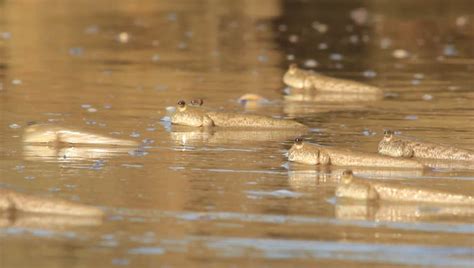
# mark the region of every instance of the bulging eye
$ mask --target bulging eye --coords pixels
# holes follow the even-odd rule
[[[296,137],[298,138],[294,138],[296,139],[294,140],[296,144],[299,144],[297,145],[302,144],[303,140],[303,138],[301,137]]]
[[[353,174],[352,170],[344,170],[342,175],[345,176],[352,176]]]
[[[192,105],[201,106],[203,105],[203,99],[194,99],[196,100],[192,100],[191,103]]]
[[[391,137],[393,135],[393,131],[389,130],[384,130],[384,136],[387,137]]]
[[[184,107],[186,103],[185,102],[184,100],[180,100],[180,102],[179,100],[177,104],[179,105],[177,106]]]

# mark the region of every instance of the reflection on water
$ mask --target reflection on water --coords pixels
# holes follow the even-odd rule
[[[181,145],[205,143],[219,145],[233,143],[244,143],[248,144],[264,142],[282,142],[294,139],[294,138],[305,134],[306,130],[296,129],[284,129],[276,131],[274,130],[253,130],[231,129],[220,128],[210,129],[200,129],[177,126],[173,126],[173,129],[170,134],[172,140]]]
[[[34,215],[0,218],[1,255],[2,267],[109,266],[149,266],[158,263],[172,267],[221,266],[313,266],[317,265],[339,267],[402,266],[471,267],[473,260],[473,217],[470,208],[438,205],[341,203],[333,197],[342,169],[288,165],[285,154],[296,136],[304,135],[308,142],[374,153],[384,129],[398,129],[403,135],[419,137],[431,142],[452,144],[461,148],[474,149],[473,126],[474,8],[469,0],[449,1],[295,1],[291,0],[237,1],[109,1],[0,1],[0,185],[101,207],[107,214],[102,224],[66,218]],[[161,122],[166,107],[177,100],[203,98],[207,105],[223,111],[242,113],[254,108],[258,114],[281,118],[294,118],[310,127],[310,132],[215,129],[209,131],[174,127]],[[471,168],[445,162],[435,162],[432,170],[355,169],[354,174],[370,179],[395,180],[402,186],[426,187],[472,195],[474,176]],[[291,63],[334,77],[354,80],[383,88],[385,96],[324,95],[302,90],[286,89],[281,77]],[[244,108],[237,99],[247,93],[263,96],[270,101],[258,106]],[[48,123],[39,127],[28,126],[31,121]],[[27,137],[32,128],[36,139]]]
[[[33,214],[18,214],[13,216],[7,215],[3,215],[0,218],[0,226],[3,228],[17,228],[38,229],[42,229],[55,230],[53,229],[67,230],[74,227],[91,227],[98,226],[102,224],[102,219],[97,217],[82,217],[62,215],[51,215],[45,214],[41,215]]]
[[[457,217],[468,219],[472,219],[474,215],[474,209],[469,206],[420,205],[407,203],[403,204],[383,203],[373,204],[375,203],[359,202],[355,202],[347,200],[337,201],[335,209],[336,217],[341,219],[362,220],[368,220],[382,222],[390,221],[391,222],[410,222],[429,221],[434,219],[451,221]]]

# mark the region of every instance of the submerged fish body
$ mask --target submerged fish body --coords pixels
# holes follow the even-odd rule
[[[32,213],[59,214],[73,216],[85,216],[92,217],[103,216],[103,211],[95,207],[75,203],[58,199],[39,197],[20,193],[12,190],[0,188],[0,212],[3,211],[15,212],[16,211]]]
[[[440,203],[449,204],[470,205],[474,205],[474,196],[446,192],[428,189],[410,187],[388,183],[376,182],[365,179],[354,177],[351,171],[346,171],[342,176],[339,185],[337,186],[335,195],[339,198],[346,198],[370,201],[376,201],[380,200],[389,201],[417,202]]]
[[[421,158],[436,159],[453,160],[472,161],[472,168],[474,168],[474,152],[467,150],[458,148],[451,146],[413,140],[407,138],[396,136],[390,131],[386,131],[384,137],[380,142],[378,148],[378,152],[383,155],[405,158]]]
[[[312,165],[324,165],[347,166],[372,167],[387,168],[400,168],[423,169],[424,167],[422,164],[414,160],[408,159],[402,159],[386,156],[384,156],[374,153],[359,152],[346,149],[342,149],[330,147],[326,147],[297,141],[290,149],[288,152],[288,159],[291,161]]]
[[[36,124],[28,127],[25,131],[23,137],[23,142],[26,144],[44,144],[48,143],[57,144],[63,143],[72,144],[108,145],[125,146],[135,146],[139,144],[135,141],[131,140],[119,139],[98,134],[95,134],[83,131],[66,128],[59,126],[47,124]]]
[[[256,128],[283,129],[288,128],[298,128],[303,129],[307,128],[306,126],[293,120],[279,119],[258,115],[232,113],[207,111],[200,107],[187,106],[183,101],[171,116],[171,123],[173,124],[197,127],[233,127]]]
[[[301,89],[313,89],[320,92],[326,92],[347,93],[358,94],[362,93],[367,94],[382,94],[382,90],[377,87],[350,80],[335,78],[327,76],[308,70],[304,70],[297,67],[293,63],[283,77],[283,82],[288,86]]]

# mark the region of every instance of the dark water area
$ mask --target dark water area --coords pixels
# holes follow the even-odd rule
[[[0,0],[0,187],[30,194],[64,199],[101,208],[107,215],[102,219],[81,219],[48,215],[26,214],[11,218],[0,212],[0,267],[145,267],[287,267],[472,267],[474,263],[474,232],[472,207],[437,204],[383,202],[376,204],[335,200],[335,191],[342,168],[323,168],[289,163],[285,154],[298,135],[310,142],[374,153],[385,129],[393,129],[404,135],[474,150],[474,5],[469,1],[300,1],[293,0],[193,1],[64,1]],[[210,131],[171,125],[161,120],[166,114],[166,107],[175,106],[178,100],[190,100],[204,98],[205,105],[215,110],[258,114],[297,120],[310,128],[309,132],[248,130],[216,128]],[[394,182],[404,185],[474,195],[474,168],[468,164],[461,167],[443,167],[425,170],[354,169],[355,174],[372,180]],[[335,77],[350,79],[381,87],[384,97],[371,99],[341,95],[325,98],[311,92],[286,88],[281,79],[291,63]],[[131,146],[29,144],[26,140],[36,134],[30,130],[37,124],[64,130],[76,139],[99,139],[108,136],[135,144]],[[247,93],[259,94],[269,101],[259,105],[242,105],[237,99]]]

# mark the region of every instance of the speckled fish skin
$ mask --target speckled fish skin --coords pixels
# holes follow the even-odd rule
[[[303,143],[299,145],[295,143],[290,149],[288,153],[288,159],[291,161],[312,165],[324,165],[347,166],[375,167],[398,168],[424,169],[423,165],[415,160],[407,159],[403,159],[380,155],[375,153],[358,152],[350,150],[331,147],[323,147],[315,144]]]
[[[454,160],[473,161],[472,164],[474,168],[474,152],[467,150],[458,148],[451,146],[419,141],[397,136],[387,135],[380,141],[378,148],[378,152],[383,155],[388,155],[388,156],[409,158],[411,157],[422,158],[437,159]]]
[[[219,127],[237,127],[260,128],[282,129],[295,128],[306,129],[306,126],[293,120],[277,119],[265,116],[233,113],[217,112],[207,111],[199,107],[190,107],[186,106],[186,107],[177,108],[176,112],[171,117],[171,122],[174,124],[201,127],[210,127],[214,126]]]
[[[213,121],[215,126],[226,127],[241,127],[264,128],[283,128],[306,128],[306,126],[302,124],[295,121],[282,119],[277,119],[265,116],[244,114],[240,114],[219,112],[208,112],[207,114]]]
[[[380,88],[373,86],[350,80],[335,78],[327,76],[308,70],[303,70],[292,64],[283,77],[283,82],[290,87],[302,89],[313,89],[322,92],[347,93],[360,94],[382,94],[383,92]]]
[[[413,188],[402,185],[398,185],[391,183],[374,182],[367,179],[357,178],[350,173],[348,174],[343,174],[340,182],[336,189],[336,197],[341,198],[347,198],[370,201],[376,201],[378,200],[389,201],[441,203],[445,204],[474,205],[474,197],[472,196],[452,193],[420,188]]]
[[[81,216],[100,217],[104,215],[103,211],[95,207],[75,203],[58,199],[40,197],[24,194],[7,189],[0,189],[0,211],[17,211],[33,213],[59,214],[73,216]]]

